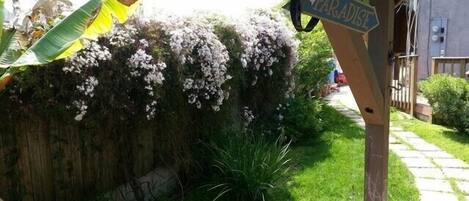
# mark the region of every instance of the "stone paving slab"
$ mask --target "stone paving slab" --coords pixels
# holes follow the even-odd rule
[[[434,145],[428,143],[412,144],[411,142],[411,144],[416,150],[421,151],[441,151],[441,149]]]
[[[395,154],[402,158],[425,158],[425,156],[421,153],[417,151],[413,150],[393,150]]]
[[[393,125],[391,123],[390,130],[391,132],[395,132],[402,131],[404,132],[404,129],[400,127],[391,126]]]
[[[390,143],[389,148],[394,151],[395,150],[409,150],[409,149],[406,145],[400,144],[391,144]]]
[[[454,192],[451,186],[449,181],[445,180],[437,179],[430,179],[420,178],[416,178],[416,185],[420,187],[418,188],[423,191],[428,191],[443,192],[452,193]]]
[[[465,169],[469,168],[469,164],[468,166],[464,161],[457,159],[448,159],[434,158],[433,161],[439,166],[443,168],[460,168]]]
[[[389,143],[392,144],[400,144],[400,141],[396,138],[392,136],[390,136],[389,139]]]
[[[459,188],[464,194],[469,196],[469,182],[459,181],[457,182],[456,182]]]
[[[401,160],[408,166],[406,167],[413,168],[436,168],[436,167],[432,162],[432,161],[426,158],[401,158]]]
[[[454,158],[454,157],[446,152],[442,151],[421,151],[422,154],[427,157],[432,158],[439,159],[437,158],[444,159],[450,159]]]
[[[424,191],[420,192],[420,200],[423,201],[458,201],[457,197],[453,194],[455,193],[449,193],[430,191]]]
[[[445,176],[440,169],[436,168],[409,168],[409,171],[417,178],[428,178],[439,179],[443,179],[447,178]]]
[[[413,138],[420,139],[420,137],[415,134],[414,133],[401,130],[399,131],[392,131],[392,133],[401,138]],[[400,127],[399,129],[401,129]]]
[[[468,169],[452,168],[442,168],[442,171],[447,177],[452,178],[458,180],[462,180],[469,181],[469,171]]]

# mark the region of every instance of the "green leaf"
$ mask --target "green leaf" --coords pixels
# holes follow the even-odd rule
[[[1,24],[0,29],[0,39],[2,36],[3,32],[4,16],[4,0],[0,0],[0,24],[1,22],[0,26]]]
[[[40,65],[71,56],[82,48],[81,39],[94,39],[101,35],[111,31],[113,17],[117,18],[120,23],[125,22],[130,15],[135,10],[138,5],[137,0],[130,0],[131,4],[125,4],[120,2],[120,0],[90,0],[85,4],[64,19],[56,25],[49,31],[30,48],[16,61],[9,67],[18,67],[32,65]],[[124,2],[128,3],[129,1]]]
[[[14,29],[10,29],[8,30],[4,30],[4,32],[2,36],[1,35],[0,48],[0,65],[4,66],[8,66],[15,62],[21,55],[21,44],[20,46],[21,37],[19,33]]]

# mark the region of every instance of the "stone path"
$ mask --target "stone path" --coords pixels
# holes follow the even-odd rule
[[[459,201],[455,192],[460,192],[465,195],[465,200],[469,201],[469,165],[463,161],[458,159],[434,145],[425,141],[414,133],[406,131],[401,128],[391,124],[390,148],[406,165],[415,178],[415,182],[420,194],[420,201]],[[339,93],[328,97],[329,104],[364,128],[365,124],[358,111],[355,102],[350,100],[354,98],[347,88]]]

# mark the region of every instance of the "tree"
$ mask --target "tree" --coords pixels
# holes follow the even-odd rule
[[[108,32],[112,29],[113,21],[115,17],[119,23],[124,23],[128,18],[137,8],[139,0],[89,0],[89,1],[56,24],[29,47],[25,47],[24,42],[21,41],[21,35],[15,27],[6,29],[1,25],[0,34],[0,91],[4,89],[12,79],[13,75],[24,70],[29,66],[41,65],[49,63],[53,61],[71,56],[83,48],[83,40],[91,39],[95,39],[99,36]],[[4,0],[0,0],[0,22],[3,26],[4,20]],[[53,0],[39,0],[38,3],[47,3],[47,1],[54,2]]]

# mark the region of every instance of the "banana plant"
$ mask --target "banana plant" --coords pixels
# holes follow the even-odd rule
[[[0,91],[4,89],[12,79],[13,75],[24,70],[29,66],[43,65],[59,59],[70,57],[83,48],[83,40],[95,39],[101,35],[111,31],[113,24],[113,18],[117,19],[118,23],[124,23],[137,8],[139,4],[139,0],[90,0],[56,24],[38,40],[25,50],[21,48],[20,36],[15,29],[9,29],[1,30],[0,53]],[[3,26],[3,4],[4,0],[0,0],[0,22]]]

